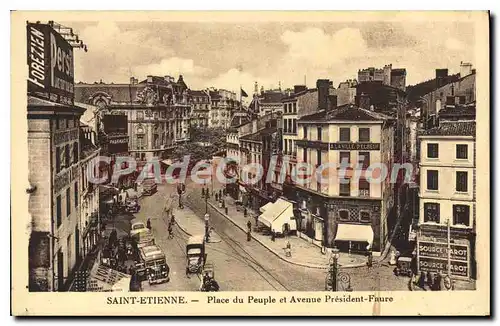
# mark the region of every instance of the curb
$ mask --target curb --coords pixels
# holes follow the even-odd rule
[[[318,269],[328,269],[328,265],[319,265],[303,263],[298,262],[290,260],[282,256],[277,252],[264,243],[259,239],[255,238],[252,233],[252,238],[272,253],[282,260],[291,264],[303,267]],[[207,203],[215,210],[220,214],[230,221],[233,224],[242,231],[246,233],[245,229],[240,226],[231,218],[216,207],[211,202]],[[340,266],[345,268],[347,267],[345,266]],[[365,266],[365,264],[362,265]],[[358,266],[353,266],[356,267]]]

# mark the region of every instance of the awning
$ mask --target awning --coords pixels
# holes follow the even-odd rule
[[[334,241],[349,241],[366,242],[368,243],[367,250],[371,247],[373,241],[374,233],[371,225],[349,224],[338,224],[337,233]]]
[[[268,227],[273,231],[278,232],[282,232],[284,224],[289,224],[289,230],[296,230],[296,223],[294,219],[293,210],[293,205],[292,203],[280,198],[274,203],[269,206],[265,204],[265,209],[263,213],[259,216],[258,221],[259,221]]]
[[[130,282],[131,278],[129,275],[122,273],[100,264],[96,264],[93,268],[90,274],[87,285],[87,291],[92,292],[129,292]]]
[[[263,213],[273,205],[274,204],[270,202],[260,208],[260,212]]]

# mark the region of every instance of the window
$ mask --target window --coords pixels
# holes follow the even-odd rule
[[[347,210],[339,210],[338,215],[339,213],[339,220],[344,221],[348,221],[349,219],[349,211]]]
[[[307,126],[304,126],[303,129],[303,138],[307,138],[308,134],[307,136],[308,129],[307,131]]]
[[[322,154],[321,150],[317,150],[317,166],[320,166],[322,163]]]
[[[59,130],[61,126],[60,119],[59,117],[55,119],[56,125],[56,130]]]
[[[56,147],[56,165],[56,173],[60,172],[61,168],[61,149],[60,147]]]
[[[137,111],[137,120],[143,120],[144,118],[144,112],[142,111]]]
[[[303,148],[303,162],[307,162],[307,148]]]
[[[339,183],[340,187],[339,192],[340,196],[350,196],[350,179],[347,179],[345,178]]]
[[[469,226],[470,224],[470,207],[467,205],[453,205],[453,224],[456,225],[460,225]]]
[[[71,165],[70,152],[69,144],[68,144],[66,145],[65,146],[65,150],[64,154],[65,160],[64,158],[65,164],[64,162],[65,167],[69,167]]]
[[[468,159],[468,145],[464,144],[457,144],[456,147],[456,158],[459,159]]]
[[[359,128],[359,142],[370,142],[370,128]]]
[[[371,212],[364,211],[360,211],[360,222],[368,223],[371,222],[370,213]]]
[[[460,172],[456,172],[456,191],[459,192],[467,192],[468,190],[468,174],[467,172],[459,171]]]
[[[292,119],[292,131],[295,135],[297,132],[297,123],[296,119]]]
[[[296,113],[297,111],[296,103],[293,103],[293,113]]]
[[[439,150],[438,144],[429,144],[431,143],[427,144],[427,158],[438,158],[438,154]]]
[[[364,178],[360,178],[359,181],[359,196],[364,197],[369,197],[370,195],[370,183]]]
[[[288,153],[288,140],[284,140],[284,153]]]
[[[340,160],[339,164],[340,162],[341,164],[345,162],[345,163],[349,164],[350,162],[350,152],[340,152],[339,154]]]
[[[68,217],[71,213],[71,201],[70,192],[70,188],[69,186],[66,190],[66,214]]]
[[[288,119],[288,132],[291,133],[292,131],[292,119]]]
[[[424,222],[430,222],[439,223],[440,219],[440,204],[438,203],[424,203]]]
[[[62,221],[62,213],[61,200],[61,196],[59,195],[56,200],[56,219],[57,227],[59,227],[61,225]]]
[[[436,170],[427,170],[427,190],[438,190],[438,171]]]
[[[73,163],[77,163],[79,159],[79,143],[77,142],[76,141],[73,145]]]
[[[78,205],[79,199],[79,197],[78,182],[76,182],[75,185],[74,191],[74,195],[75,209]]]
[[[322,127],[317,127],[317,140],[320,141],[322,140]]]
[[[350,128],[340,128],[340,141],[350,142]]]
[[[288,119],[284,119],[284,132],[287,133],[288,131]]]
[[[363,168],[361,169],[366,169],[369,167],[370,163],[370,152],[359,152],[358,157],[358,164]]]

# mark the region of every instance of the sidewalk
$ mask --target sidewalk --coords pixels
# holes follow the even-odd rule
[[[291,236],[284,238],[277,238],[273,242],[270,236],[254,231],[251,237],[257,241],[281,259],[290,263],[301,266],[320,269],[328,269],[330,255],[327,253],[322,253],[321,248],[303,239],[296,236]],[[209,201],[209,205],[230,221],[244,232],[247,232],[247,223],[249,220],[254,228],[255,224],[254,212],[249,212],[248,217],[244,217],[244,213],[237,211],[233,200],[230,196],[225,196],[225,204],[228,208],[228,214],[225,214],[225,210],[219,207],[218,203],[213,198]],[[350,255],[345,253],[341,253],[338,262],[341,268],[349,268],[366,266],[367,257],[359,255]],[[285,257],[285,248],[288,240],[291,245],[292,257]]]

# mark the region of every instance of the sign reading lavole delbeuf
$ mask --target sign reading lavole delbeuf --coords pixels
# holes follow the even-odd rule
[[[342,12],[30,12],[12,11],[12,112],[13,116],[11,208],[12,240],[12,315],[181,315],[254,316],[417,315],[489,315],[489,165],[488,60],[488,12]]]

